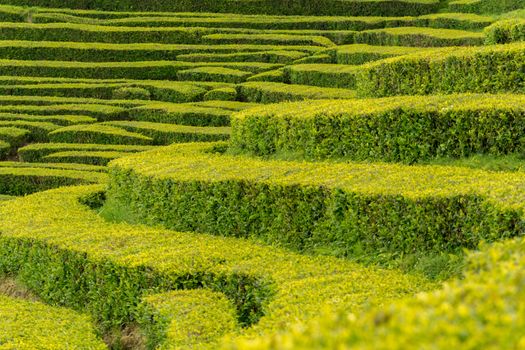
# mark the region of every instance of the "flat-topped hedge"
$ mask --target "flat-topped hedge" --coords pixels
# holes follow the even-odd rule
[[[128,131],[122,128],[105,124],[88,124],[86,125],[74,125],[60,128],[49,133],[49,138],[51,142],[60,143],[60,142],[71,143],[83,143],[106,144],[140,145],[146,145],[153,144],[153,139],[140,133]]]
[[[332,88],[326,88],[304,85],[288,84],[272,82],[258,81],[251,81],[237,85],[238,96],[242,101],[262,103],[273,103],[285,101],[298,101],[310,99],[349,99],[357,97],[355,91],[346,89]]]
[[[525,42],[512,44],[465,48],[447,48],[397,57],[374,62],[361,66],[362,70],[357,74],[357,91],[362,96],[376,97],[398,95],[412,95],[461,92],[522,92],[525,88],[525,72],[524,68]]]
[[[103,350],[108,348],[98,336],[95,328],[90,318],[67,309],[48,306],[38,302],[22,300],[0,295],[0,344],[6,349],[31,350],[38,344],[38,348],[44,350],[50,350],[64,348],[71,348],[89,350]]]
[[[66,151],[62,152],[58,152],[49,154],[43,157],[42,161],[57,163],[69,163],[88,164],[92,165],[105,166],[112,160],[129,155],[129,152],[107,151]]]
[[[111,163],[108,197],[111,202],[129,212],[136,220],[150,224],[161,224],[172,229],[211,233],[219,235],[252,238],[302,251],[317,252],[366,260],[368,253],[383,258],[425,251],[453,252],[464,247],[474,249],[481,240],[492,241],[520,234],[525,227],[522,215],[522,195],[523,177],[516,173],[494,173],[461,168],[430,166],[411,167],[402,165],[273,161],[213,153],[214,145],[198,144],[170,146],[119,159]]]
[[[59,302],[91,314],[103,328],[119,327],[146,318],[141,316],[141,310],[146,309],[145,315],[152,315],[148,308],[140,305],[142,301],[151,306],[155,294],[184,289],[208,289],[225,295],[235,308],[237,322],[241,325],[252,325],[233,334],[257,335],[270,334],[278,329],[283,330],[299,320],[306,321],[318,314],[321,305],[337,305],[338,309],[357,312],[366,304],[376,305],[433,286],[420,278],[326,257],[303,256],[283,250],[232,238],[219,237],[107,222],[101,216],[79,202],[95,196],[101,191],[101,185],[54,190],[7,202],[0,206],[0,218],[3,222],[0,249],[0,271],[18,276],[19,280],[32,289],[46,302]],[[190,329],[201,329],[208,321],[203,320]],[[67,271],[58,267],[66,265],[70,267]],[[177,308],[185,308],[181,302]],[[27,260],[28,255],[36,258]]]
[[[347,1],[339,0],[328,0],[321,3],[311,0],[297,2],[290,0],[225,0],[221,1],[211,0],[204,1],[196,0],[190,0],[183,2],[176,2],[165,0],[144,2],[133,0],[125,0],[117,2],[106,0],[93,0],[79,3],[73,0],[64,1],[60,0],[6,0],[5,4],[24,6],[39,6],[61,8],[92,9],[114,11],[165,11],[188,12],[218,12],[255,14],[302,15],[346,15],[350,14],[360,16],[405,16],[426,14],[436,12],[440,7],[439,0],[351,0]]]
[[[264,156],[275,154],[292,154],[310,159],[345,158],[357,160],[417,162],[435,157],[464,157],[478,153],[497,155],[523,152],[525,148],[525,95],[481,95],[462,94],[437,96],[412,96],[370,99],[312,101],[299,103],[280,104],[251,109],[232,115],[232,132],[231,147],[239,151]]]

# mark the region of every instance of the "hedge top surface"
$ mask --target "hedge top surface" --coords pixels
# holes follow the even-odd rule
[[[362,194],[402,196],[415,199],[433,197],[454,197],[462,195],[474,195],[485,198],[501,208],[513,209],[523,211],[525,200],[525,181],[519,173],[492,172],[455,167],[439,166],[411,166],[396,164],[374,163],[349,163],[270,161],[243,156],[223,155],[210,153],[211,144],[199,144],[193,145],[183,144],[169,146],[119,159],[110,163],[110,166],[128,170],[143,176],[182,182],[212,182],[229,181],[258,182],[285,186],[300,185],[340,189]]]
[[[91,350],[100,350],[107,349],[106,345],[96,336],[95,329],[89,317],[77,313],[71,310],[48,306],[41,303],[16,299],[0,295],[0,343],[2,349],[30,350],[35,348],[49,350],[69,348]]]
[[[358,311],[364,303],[380,304],[402,295],[430,287],[428,283],[419,278],[404,275],[394,271],[388,271],[327,257],[307,257],[279,249],[265,246],[243,240],[192,233],[183,233],[143,226],[134,226],[127,224],[108,223],[93,211],[79,203],[79,198],[101,190],[100,186],[66,188],[44,192],[7,202],[0,207],[0,219],[4,223],[0,229],[2,238],[35,241],[58,248],[85,254],[93,264],[103,264],[107,262],[118,266],[146,268],[149,274],[191,275],[214,274],[223,276],[244,274],[256,278],[260,287],[273,286],[274,294],[265,306],[265,314],[256,325],[242,332],[253,334],[284,327],[292,322],[306,319],[318,313],[320,305],[330,304],[348,310]]]

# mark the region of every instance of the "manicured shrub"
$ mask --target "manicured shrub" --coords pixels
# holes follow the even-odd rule
[[[237,92],[235,88],[219,88],[221,89],[216,89],[208,91],[204,96],[204,101],[214,100],[227,101],[235,101],[237,97]]]
[[[201,67],[197,68],[185,70],[181,70],[177,72],[177,80],[200,81],[211,81],[231,83],[240,83],[246,80],[246,78],[252,75],[252,73],[235,69],[232,69],[220,67]]]
[[[115,99],[130,99],[145,100],[149,100],[151,97],[151,93],[146,89],[138,87],[123,87],[117,89],[113,91],[113,96],[111,96]]]
[[[239,99],[243,101],[262,103],[272,103],[286,101],[297,101],[311,99],[349,99],[355,97],[355,92],[351,90],[332,88],[322,88],[313,86],[301,85],[294,85],[270,82],[264,82],[250,81],[252,82],[243,83],[237,86]]]
[[[111,144],[116,144],[147,145],[153,143],[153,139],[136,132],[131,132],[121,128],[104,124],[91,124],[87,125],[74,125],[60,128],[49,133],[49,138],[51,142],[80,143]]]

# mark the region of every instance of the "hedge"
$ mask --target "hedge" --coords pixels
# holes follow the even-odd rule
[[[392,58],[364,65],[362,71],[357,74],[357,91],[362,96],[371,96],[378,97],[383,96],[465,92],[521,92],[524,88],[524,73],[523,66],[525,50],[525,43],[470,48],[450,48]]]
[[[327,64],[296,64],[298,65],[289,66],[284,69],[286,75],[292,84],[310,85],[324,87],[351,89],[355,88],[356,80],[355,75],[359,68],[359,67],[349,65]]]
[[[20,196],[59,187],[84,184],[103,183],[107,181],[107,175],[103,173],[86,171],[33,167],[0,167],[0,194],[5,194],[15,196]]]
[[[20,146],[27,140],[30,133],[28,130],[15,127],[0,127],[0,139],[9,143],[13,147],[15,148]]]
[[[255,239],[271,245],[279,245],[303,252],[328,254],[366,261],[372,256],[378,261],[416,252],[457,252],[464,248],[475,248],[479,242],[497,240],[521,234],[525,227],[521,212],[523,177],[518,173],[494,173],[461,168],[430,166],[411,167],[403,165],[276,161],[268,161],[238,156],[213,153],[213,145],[190,144],[169,146],[119,159],[110,163],[110,181],[107,196],[116,207],[125,208],[136,221],[152,225],[161,224],[168,228]]]
[[[203,43],[208,44],[222,45],[229,44],[236,44],[240,45],[245,44],[270,45],[282,45],[319,46],[328,47],[336,45],[330,40],[322,36],[284,34],[209,34],[202,37]]]
[[[0,167],[5,168],[33,168],[52,169],[71,170],[88,172],[92,172],[107,173],[107,167],[103,166],[90,165],[82,164],[58,163],[31,163],[15,161],[5,161],[0,163]],[[35,145],[34,143],[30,145]]]
[[[44,158],[50,154],[72,151],[85,152],[127,152],[129,153],[140,152],[153,149],[153,146],[131,145],[115,145],[84,143],[33,143],[18,149],[18,154],[23,162],[42,162]]]
[[[68,97],[103,99],[115,99],[124,100],[123,89],[140,89],[145,90],[150,97],[155,100],[170,102],[188,102],[201,100],[206,91],[206,89],[187,82],[175,82],[163,81],[161,82],[147,82],[135,84],[121,83],[46,83],[15,85],[0,85],[0,94],[5,95],[32,96],[45,96]],[[128,95],[132,99],[146,96]],[[220,68],[201,68],[204,70],[208,69],[212,71]]]
[[[230,139],[231,128],[227,127],[213,127],[191,126],[135,121],[114,121],[103,124],[113,126],[143,135],[152,138],[155,145],[165,145],[173,143],[195,142],[214,141],[221,141]]]
[[[0,206],[0,219],[3,223],[0,250],[0,271],[14,275],[46,302],[71,306],[89,314],[105,329],[132,324],[141,318],[141,300],[147,302],[150,295],[177,290],[206,289],[224,294],[234,306],[238,325],[253,326],[239,330],[240,334],[268,334],[285,329],[298,320],[305,321],[318,314],[321,305],[333,304],[344,310],[360,310],[364,303],[375,305],[433,286],[421,278],[325,257],[302,256],[283,250],[233,238],[219,237],[107,222],[94,211],[79,202],[88,202],[100,193],[102,185],[54,190],[7,202]],[[209,320],[203,320],[195,325],[200,330]]]
[[[68,115],[76,114],[101,119],[112,118],[125,112],[127,109],[122,107],[92,103],[90,104],[84,104],[80,103],[70,104],[34,105],[27,104],[9,105],[11,104],[3,105],[0,103],[0,114],[13,113],[23,113],[23,114],[47,116]],[[51,97],[39,97],[43,102]],[[11,103],[11,99],[7,99],[7,103]],[[81,98],[79,102],[83,101]]]
[[[259,106],[261,104],[236,101],[222,101],[212,100],[210,101],[205,101],[188,104],[189,105],[200,107],[215,108],[220,108],[229,111],[239,111]]]
[[[298,59],[305,57],[307,54],[301,51],[257,51],[253,52],[223,53],[220,54],[216,53],[194,53],[177,55],[176,58],[178,61],[197,62],[259,62],[274,63],[289,64]]]
[[[208,91],[203,97],[204,101],[218,100],[223,101],[235,101],[237,98],[237,92],[235,88],[231,88],[227,87],[228,88],[221,88]]]
[[[252,76],[247,78],[247,82],[262,81],[280,83],[284,83],[289,78],[286,76],[285,69],[283,68],[281,69],[273,70],[253,75]]]
[[[378,45],[404,46],[425,47],[460,46],[482,45],[484,42],[484,34],[480,32],[474,32],[451,29],[422,28],[416,27],[398,27],[396,28],[391,28],[372,30],[359,32],[355,34],[355,43]]]
[[[0,295],[0,342],[5,349],[14,349],[27,350],[34,349],[37,343],[39,349],[48,350],[63,348],[71,348],[89,350],[100,350],[107,349],[106,345],[99,338],[90,318],[76,313],[70,310],[48,306],[38,302],[22,300]]]
[[[75,1],[45,0],[6,0],[5,4],[23,6],[36,6],[58,8],[94,9],[112,11],[163,11],[186,12],[217,12],[255,14],[302,15],[344,15],[351,13],[356,16],[406,16],[426,14],[436,12],[440,7],[439,0],[392,0],[370,1],[354,0],[350,1],[334,0],[325,1],[321,4],[311,0],[297,2],[290,0],[246,0],[212,1],[191,0],[184,3],[168,1],[146,2],[138,2],[134,0],[125,0],[117,3],[105,0],[95,0],[88,2],[79,3]]]
[[[51,142],[78,143],[110,144],[139,145],[148,145],[153,143],[153,139],[151,138],[136,132],[131,132],[121,128],[104,124],[89,124],[87,125],[74,125],[60,128],[49,133],[49,139]]]
[[[12,127],[29,130],[29,135],[28,140],[31,141],[44,142],[48,141],[48,133],[60,128],[60,126],[48,122],[26,121],[22,120],[10,121],[0,121],[0,127]]]
[[[224,350],[235,350],[303,349],[307,350],[330,349],[391,349],[395,350],[431,348],[442,349],[448,348],[483,349],[495,348],[502,349],[516,349],[522,347],[525,325],[522,311],[524,307],[524,257],[525,245],[523,239],[518,239],[483,247],[482,252],[469,254],[467,267],[463,278],[451,281],[438,290],[430,293],[422,293],[413,298],[407,298],[379,308],[370,308],[365,312],[359,314],[326,310],[316,321],[306,325],[299,325],[290,331],[254,339],[237,339],[220,348]]]
[[[0,139],[0,159],[4,159],[11,153],[11,149],[12,149],[11,145],[3,140]]]
[[[477,153],[497,155],[521,153],[525,150],[525,95],[477,95],[463,94],[424,97],[412,96],[374,99],[332,100],[282,104],[251,109],[233,115],[231,147],[239,151],[257,155],[292,154],[310,159],[345,158],[357,160],[417,162],[437,157],[466,157]]]
[[[189,290],[169,292],[145,297],[142,306],[140,322],[148,340],[147,346],[153,347],[160,344],[161,348],[172,348],[181,347],[190,348],[195,346],[214,345],[221,337],[238,329],[235,309],[231,302],[223,294],[207,290]]]
[[[392,57],[402,56],[407,54],[423,52],[431,52],[432,48],[401,47],[403,46],[374,46],[366,44],[355,44],[351,45],[347,45],[338,47],[329,54],[335,56],[336,63],[350,65],[359,65],[370,62]]]
[[[104,79],[134,79],[143,80],[176,80],[176,75],[177,71],[199,67],[221,67],[246,70],[255,73],[282,67],[280,64],[276,64],[252,62],[194,63],[189,62],[169,61],[127,62],[78,62],[56,61],[34,61],[0,60],[0,75],[34,76],[51,77],[85,78]]]
[[[176,75],[178,80],[197,81],[211,81],[231,83],[240,83],[246,80],[246,78],[252,75],[252,73],[240,70],[221,67],[202,67],[191,69],[178,71]]]
[[[237,87],[238,95],[240,100],[248,102],[267,103],[272,103],[286,101],[297,101],[309,99],[350,99],[356,96],[354,91],[345,89],[331,88],[325,88],[303,85],[294,85],[270,82],[261,82],[253,81],[240,84]]]
[[[103,166],[107,165],[110,161],[130,154],[128,152],[108,151],[66,151],[60,152],[52,153],[43,157],[42,160],[46,162],[63,163],[75,163],[96,165]]]
[[[449,7],[452,11],[463,12],[475,12],[480,13],[495,14],[507,12],[514,10],[521,9],[525,6],[525,2],[522,0],[507,0],[503,1],[499,0],[458,0],[449,2]]]
[[[216,107],[208,107],[189,104],[152,103],[145,106],[130,109],[126,111],[127,119],[136,121],[157,122],[183,125],[202,126],[228,126],[230,122],[231,111]]]
[[[504,44],[508,43],[521,41],[525,41],[525,19],[513,19],[507,20],[499,21],[486,28],[484,32],[486,36],[485,42],[489,45],[496,44]]]
[[[64,126],[78,124],[87,124],[96,122],[96,119],[88,116],[76,115],[36,115],[26,114],[4,113],[0,113],[0,121],[13,121],[46,122],[51,123],[56,125],[60,125]]]
[[[351,17],[337,16],[247,16],[214,14],[198,17],[194,13],[189,16],[182,14],[158,13],[154,16],[150,13],[130,13],[128,18],[119,18],[101,19],[86,17],[80,17],[83,13],[75,13],[80,16],[74,16],[56,13],[38,13],[33,16],[33,22],[44,23],[51,23],[62,22],[111,26],[140,27],[179,27],[222,28],[247,28],[261,30],[349,30],[358,31],[388,27],[407,26],[464,29],[481,29],[494,21],[493,17],[461,13],[441,13],[412,17],[404,15],[400,17],[360,16]]]
[[[122,100],[107,100],[83,98],[54,97],[30,96],[10,96],[0,95],[0,106],[10,105],[11,106],[22,106],[27,105],[35,107],[42,106],[47,106],[65,104],[80,104],[87,105],[91,104],[100,105],[105,105],[105,107],[134,107],[144,105],[146,101]],[[16,84],[22,84],[24,77],[17,78]],[[36,83],[40,82],[38,78],[34,80],[31,80],[31,83]]]

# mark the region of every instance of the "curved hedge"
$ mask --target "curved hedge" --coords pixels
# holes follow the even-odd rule
[[[525,43],[515,43],[513,44],[466,48],[455,47],[407,55],[374,62],[363,65],[361,71],[357,73],[356,89],[361,96],[377,97],[399,95],[411,95],[460,92],[525,92]]]
[[[237,321],[241,325],[253,325],[236,334],[255,335],[268,334],[284,329],[297,320],[307,320],[318,313],[320,305],[335,305],[338,309],[359,311],[364,303],[376,305],[432,286],[421,279],[403,275],[398,272],[362,267],[357,264],[324,257],[302,256],[283,250],[232,238],[224,238],[192,233],[183,233],[141,226],[105,222],[96,212],[79,203],[79,199],[85,201],[99,193],[101,185],[54,190],[3,203],[0,207],[0,218],[3,224],[0,230],[0,271],[16,275],[29,288],[35,291],[44,301],[72,306],[90,314],[105,328],[118,327],[143,319],[141,302],[145,296],[176,290],[202,288],[224,294],[235,307]],[[196,327],[201,330],[208,320],[202,320]],[[196,328],[187,322],[190,333]]]
[[[435,157],[462,157],[477,153],[499,155],[524,152],[525,146],[525,95],[463,95],[453,95],[414,97],[396,97],[377,99],[329,100],[274,105],[246,110],[233,115],[231,147],[238,151],[263,156],[279,153],[284,154],[292,153],[310,159],[338,158],[342,157],[357,160],[417,162]]]
[[[484,32],[486,37],[485,44],[504,44],[508,43],[521,41],[525,41],[525,19],[513,19],[509,20],[499,21],[486,28]]]
[[[462,247],[475,248],[481,240],[491,241],[520,234],[524,227],[521,208],[523,177],[516,173],[501,174],[450,167],[415,167],[381,164],[310,163],[306,162],[270,161],[213,153],[214,144],[185,144],[169,146],[119,159],[110,163],[110,183],[107,196],[113,205],[126,211],[137,220],[150,224],[161,224],[173,229],[210,233],[227,236],[256,238],[270,244],[278,244],[297,250],[367,259],[367,254],[384,258],[424,251],[456,251]]]
[[[0,295],[0,343],[4,349],[30,350],[34,349],[51,350],[69,348],[89,350],[100,350],[107,349],[106,345],[98,337],[94,326],[89,318],[69,310],[45,305],[37,302],[15,299]]]

